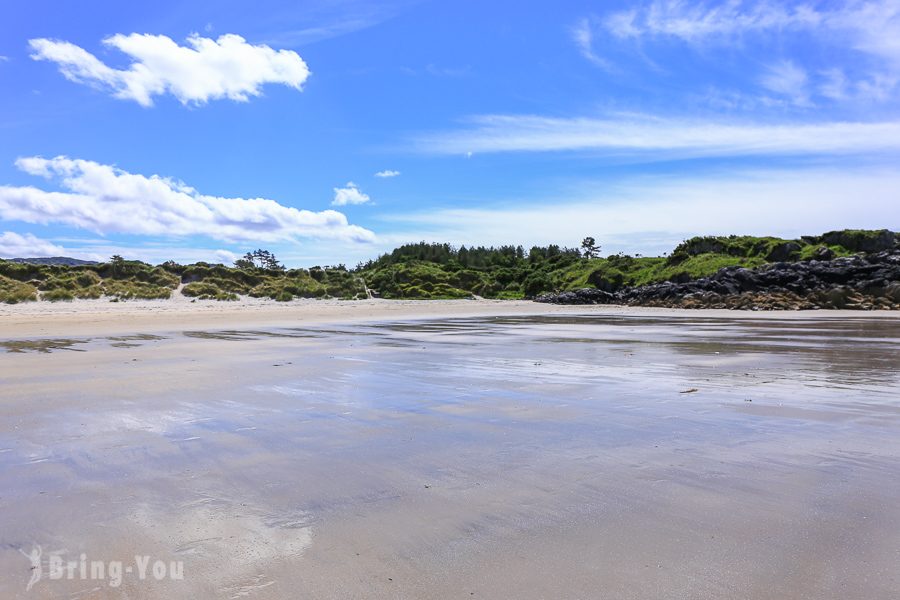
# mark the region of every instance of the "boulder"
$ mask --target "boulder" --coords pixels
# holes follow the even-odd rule
[[[814,251],[812,256],[814,260],[824,261],[828,261],[832,260],[835,256],[835,252],[826,246],[820,246]]]
[[[801,249],[801,245],[792,241],[776,244],[766,257],[766,260],[773,262],[782,262],[794,260],[798,257]]]

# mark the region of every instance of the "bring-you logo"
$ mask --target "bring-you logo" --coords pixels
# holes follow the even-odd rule
[[[101,582],[112,588],[118,588],[126,578],[132,577],[138,580],[161,581],[165,580],[180,581],[184,580],[184,570],[183,561],[166,561],[154,558],[148,555],[135,555],[131,561],[111,560],[91,560],[86,553],[81,553],[77,560],[67,560],[64,556],[64,552],[50,552],[45,556],[41,545],[34,545],[29,552],[19,548],[19,552],[31,562],[31,574],[25,590],[30,592],[34,586],[43,581],[79,580]]]

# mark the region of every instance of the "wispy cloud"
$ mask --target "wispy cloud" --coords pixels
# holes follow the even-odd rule
[[[348,182],[345,187],[339,188],[334,188],[334,198],[332,203],[335,206],[356,205],[368,203],[371,199],[368,195],[362,192],[354,182]]]
[[[759,78],[769,90],[785,93],[773,87],[799,84],[799,70],[805,69],[795,56],[793,62],[784,60],[785,45],[781,42],[789,35],[807,35],[819,47],[831,49],[827,54],[834,65],[824,70],[831,72],[843,65],[845,94],[835,93],[834,81],[826,72],[818,82],[820,68],[807,68],[807,83],[816,85],[807,94],[818,91],[827,99],[885,101],[895,97],[900,83],[900,0],[852,0],[842,3],[771,2],[765,1],[688,2],[683,0],[656,0],[638,7],[581,19],[574,29],[574,41],[581,54],[593,63],[598,57],[596,39],[602,37],[607,46],[617,42],[619,50],[631,43],[643,53],[649,44],[679,43],[696,49],[726,47],[730,50],[744,48],[756,57],[762,52],[771,52],[770,61],[781,60]],[[800,95],[794,95],[795,104],[810,104]],[[811,61],[810,55],[801,57]]]
[[[821,72],[822,80],[819,85],[819,92],[822,96],[836,100],[842,100],[846,99],[849,93],[848,88],[848,82],[845,73],[840,68],[831,68]]]
[[[847,227],[870,228],[900,228],[900,211],[897,207],[896,190],[900,188],[900,174],[893,170],[864,169],[852,170],[813,169],[792,171],[770,170],[684,176],[647,176],[604,185],[587,182],[575,185],[550,199],[520,198],[478,209],[444,209],[389,216],[381,241],[401,242],[425,239],[461,244],[568,244],[575,247],[584,236],[593,235],[604,245],[605,251],[656,253],[671,250],[680,240],[694,235],[731,234],[781,235],[793,237]]]
[[[692,42],[713,36],[726,36],[755,31],[767,31],[798,27],[808,27],[820,25],[824,19],[823,15],[807,5],[789,6],[784,3],[757,2],[749,3],[731,1],[722,3],[686,2],[682,0],[657,0],[637,9],[632,9],[611,13],[601,20],[602,25],[612,35],[619,38],[638,38],[647,36],[670,37]]]
[[[639,116],[624,116],[617,118],[556,118],[528,115],[496,115],[471,118],[471,127],[459,130],[421,135],[412,142],[417,149],[438,154],[494,153],[503,152],[594,151],[613,153],[664,154],[668,156],[814,155],[866,153],[900,150],[900,121],[874,122],[829,122],[798,124],[765,124],[707,121]]]
[[[571,32],[573,40],[582,56],[595,65],[606,70],[611,70],[612,66],[609,61],[601,57],[594,51],[593,30],[590,18],[581,18],[572,28]]]
[[[457,67],[442,66],[430,63],[421,68],[416,68],[405,66],[400,68],[401,72],[406,75],[412,76],[429,75],[435,77],[462,77],[472,74],[472,67],[468,65]]]
[[[288,207],[268,199],[223,198],[205,195],[182,183],[166,177],[133,174],[111,166],[62,156],[51,159],[34,157],[17,159],[16,166],[24,172],[58,182],[63,191],[47,191],[33,187],[0,186],[0,219],[38,224],[62,224],[102,234],[119,233],[149,236],[201,236],[224,241],[257,240],[296,241],[302,238],[329,238],[352,242],[372,242],[375,235],[366,229],[349,224],[344,214],[331,210],[316,212]]]
[[[375,173],[375,177],[382,178],[392,178],[401,175],[401,172],[396,170],[383,170]]]
[[[332,0],[327,2],[314,2],[305,4],[303,11],[299,12],[292,8],[283,12],[276,12],[269,15],[270,27],[274,32],[264,36],[267,44],[286,46],[298,46],[307,45],[338,37],[352,34],[378,25],[395,17],[411,5],[417,4],[420,0]]]
[[[807,74],[805,70],[799,67],[791,61],[784,60],[770,66],[761,79],[761,84],[766,88],[774,93],[786,98],[792,103],[801,106],[806,106],[810,105]]]
[[[311,73],[299,54],[290,50],[276,50],[264,45],[251,45],[238,35],[226,34],[215,40],[194,34],[187,39],[187,46],[181,46],[165,35],[134,34],[118,34],[103,40],[104,45],[119,50],[135,60],[127,70],[111,68],[85,49],[69,42],[42,38],[29,40],[33,59],[55,62],[65,77],[74,82],[90,84],[111,92],[115,98],[133,100],[146,107],[153,106],[153,96],[171,94],[183,104],[202,104],[212,100],[225,98],[242,102],[259,95],[264,84],[282,84],[299,90]]]
[[[289,46],[301,46],[349,34],[366,29],[380,23],[381,19],[366,16],[358,17],[343,18],[313,26],[278,33],[267,37],[267,43]]]

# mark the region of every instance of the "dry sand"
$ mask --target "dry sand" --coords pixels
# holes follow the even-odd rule
[[[297,302],[286,305],[252,301],[236,304],[170,302],[38,304],[0,308],[0,480],[0,598],[895,598],[900,595],[900,322],[893,313],[748,313],[550,306],[521,302]],[[141,579],[133,572],[112,588],[108,579],[49,580],[46,561],[51,554],[77,561],[82,552],[89,560],[134,562],[135,554],[184,564],[184,581]],[[40,546],[44,578],[26,593],[31,564],[22,554]]]

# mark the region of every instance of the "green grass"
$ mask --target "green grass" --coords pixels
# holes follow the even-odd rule
[[[668,256],[650,257],[619,255],[588,259],[581,257],[578,251],[557,246],[535,247],[526,252],[523,247],[503,246],[499,248],[455,248],[447,244],[410,243],[350,271],[342,266],[291,270],[229,267],[204,263],[181,265],[171,262],[156,266],[136,261],[119,260],[109,263],[75,266],[21,264],[0,260],[0,302],[51,301],[107,297],[112,301],[136,299],[166,299],[184,282],[183,294],[188,297],[226,301],[245,295],[287,302],[296,298],[365,298],[367,286],[384,298],[437,299],[469,298],[475,295],[488,298],[513,299],[532,297],[541,293],[592,287],[610,290],[665,281],[683,281],[710,276],[725,267],[738,266],[753,268],[777,260],[810,260],[824,247],[839,257],[893,247],[898,237],[889,231],[844,230],[792,240],[770,237],[738,236],[709,236],[692,238],[677,245]]]
[[[465,297],[470,294],[501,299],[532,297],[541,293],[591,287],[612,291],[627,286],[636,286],[668,281],[685,281],[713,275],[722,268],[736,266],[754,268],[775,261],[809,260],[824,246],[838,256],[847,256],[864,249],[873,251],[896,243],[896,236],[886,231],[859,231],[848,230],[791,240],[768,236],[717,236],[695,237],[681,243],[666,257],[635,257],[624,255],[585,259],[557,247],[533,248],[527,255],[523,252],[510,253],[509,248],[476,250],[480,259],[479,267],[462,265],[463,253],[445,245],[411,244],[361,266],[360,273],[383,298],[416,298]]]
[[[414,260],[408,263],[390,265],[363,272],[362,275],[369,287],[376,289],[383,298],[394,299],[406,298],[413,299],[444,299],[467,298],[473,295],[492,296],[503,289],[493,279],[490,273],[456,267],[450,267],[418,260]]]
[[[171,297],[172,288],[141,282],[108,280],[103,283],[103,289],[104,295],[116,300],[157,299],[167,299]]]
[[[285,278],[273,279],[260,284],[250,290],[249,296],[259,298],[266,297],[280,301],[291,301],[294,297],[307,298],[314,298],[327,296],[326,286],[309,277],[289,279]]]
[[[519,299],[553,291],[593,287],[608,289],[686,278],[693,279],[711,275],[723,267],[737,265],[751,268],[766,263],[764,259],[757,257],[738,257],[721,254],[701,254],[689,257],[674,265],[665,257],[646,257],[612,256],[607,258],[581,259],[553,264],[523,264],[520,268],[506,269],[462,269],[455,265],[441,265],[417,261],[374,269],[363,273],[370,287],[378,291],[381,297],[391,299],[407,298],[414,299],[463,298],[475,295],[496,299]]]
[[[0,302],[11,304],[16,304],[22,302],[33,301],[37,300],[37,288],[33,285],[12,279],[6,276],[0,275]]]
[[[181,293],[186,296],[204,300],[234,301],[239,299],[238,295],[230,291],[224,290],[214,283],[209,281],[186,284]]]
[[[0,301],[18,302],[39,299],[52,302],[86,298],[96,299],[104,296],[113,301],[140,299],[166,299],[184,282],[183,294],[188,297],[226,301],[238,299],[239,295],[249,295],[287,301],[295,298],[366,298],[366,285],[360,276],[342,267],[285,270],[243,269],[203,263],[184,265],[169,262],[157,267],[137,261],[119,261],[95,265],[74,266],[21,264],[0,260],[0,275],[4,282],[0,296]]]
[[[204,295],[210,298],[222,300],[234,299],[238,295],[248,295],[252,297],[289,301],[295,298],[361,298],[366,296],[364,281],[357,275],[341,267],[331,268],[315,267],[311,269],[269,270],[254,268],[242,269],[199,263],[194,265],[184,266],[174,265],[169,267],[188,284],[182,289],[185,295],[197,297]],[[203,284],[210,287],[199,287]],[[201,293],[201,288],[207,292]]]

